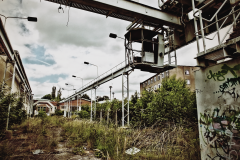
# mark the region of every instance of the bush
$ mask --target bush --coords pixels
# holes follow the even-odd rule
[[[91,118],[90,117],[90,116],[89,112],[85,111],[86,110],[81,110],[78,114],[80,118],[87,119]]]
[[[62,116],[64,113],[65,112],[58,109],[56,110],[55,111],[55,115],[60,116]]]
[[[45,111],[39,111],[38,116],[38,117],[43,118],[47,117],[47,115]]]

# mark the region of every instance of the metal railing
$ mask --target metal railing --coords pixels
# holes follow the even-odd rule
[[[226,2],[230,0],[225,0],[216,12],[212,17],[210,20],[202,17],[202,9],[203,9],[213,2],[215,1],[213,0],[211,0],[206,4],[193,13],[194,19],[199,18],[200,20],[200,30],[197,29],[197,26],[195,22],[195,34],[197,37],[200,36],[202,37],[203,45],[205,54],[206,52],[206,46],[205,39],[212,40],[218,35],[218,41],[220,46],[224,41],[227,36],[232,28],[235,23],[236,25],[236,21],[240,15],[240,9],[234,11],[235,7],[236,6],[232,7],[232,9],[229,14],[225,16],[220,19],[218,19],[217,15],[226,3]],[[220,34],[220,30],[221,30],[223,26],[226,22],[229,16],[230,16],[233,15],[233,22],[230,26],[228,30],[224,35],[222,39],[221,40]],[[204,35],[204,30],[213,25],[216,24],[217,31],[213,38],[209,38]],[[212,23],[204,27],[203,26],[203,20],[208,22],[212,22],[214,19],[215,17],[215,22]],[[224,20],[220,27],[218,22],[222,20]],[[235,13],[236,13],[239,12],[236,17],[235,18]],[[199,13],[199,16],[196,16],[196,13]],[[198,37],[197,39],[197,43],[199,43]],[[202,34],[200,35],[199,35],[199,31]],[[195,9],[195,6],[194,7]],[[199,50],[198,51],[199,53]]]
[[[109,75],[113,75],[113,73],[120,69],[124,68],[126,66],[125,61],[124,61],[120,63],[109,70],[105,72],[99,76],[88,83],[84,85],[76,91],[76,92],[80,91],[89,86],[93,85],[93,84],[98,82],[99,80],[109,76]]]

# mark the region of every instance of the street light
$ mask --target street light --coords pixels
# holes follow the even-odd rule
[[[111,100],[111,90],[112,86],[109,86],[110,90],[110,102]]]
[[[9,18],[13,18],[22,19],[27,19],[29,21],[33,22],[37,22],[37,18],[35,17],[29,17],[25,18],[21,17],[7,17],[1,14],[0,15],[1,17],[2,15],[5,19],[4,26],[5,29],[6,20]]]
[[[68,103],[67,103],[70,108],[70,112],[71,112],[71,108],[70,105],[72,104],[69,104],[73,101],[72,100],[70,101],[69,99]],[[69,96],[69,91],[70,91],[72,90],[68,90],[63,88],[61,89],[64,90],[68,91],[68,98]],[[68,111],[68,117],[70,117],[70,113]],[[65,83],[67,85],[71,85],[66,83]],[[77,90],[75,89],[73,88],[73,90]]]
[[[84,62],[84,64],[96,66],[97,68],[97,78],[98,76],[98,66],[90,63],[88,62]]]
[[[124,39],[125,38],[119,37],[116,35],[118,34],[110,33],[109,36],[111,38],[117,39],[116,38]]]
[[[72,75],[72,77],[77,78],[78,78],[82,79],[82,88],[83,86],[83,79],[81,77],[78,77],[74,75]]]

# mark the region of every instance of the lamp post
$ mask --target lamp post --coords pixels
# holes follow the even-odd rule
[[[84,62],[84,64],[96,66],[97,68],[97,78],[98,76],[98,66],[90,63],[88,62]]]
[[[71,111],[71,105],[70,107],[72,99],[71,101],[69,100],[67,104],[68,104],[69,111]],[[68,90],[63,88],[61,89],[64,90],[68,91],[68,98],[69,96],[69,91],[70,91],[72,90]],[[68,117],[72,118],[71,117],[70,112],[68,112]],[[77,90],[75,89],[73,88],[73,90]],[[66,84],[67,86],[67,83]],[[68,85],[69,85],[69,84],[68,83]]]
[[[78,77],[74,75],[71,76],[75,78],[80,78],[82,81],[82,88],[83,86],[83,79],[80,77]]]
[[[111,100],[111,90],[112,86],[109,86],[110,90],[110,102]]]
[[[78,77],[74,75],[71,76],[75,78],[80,78],[82,81],[82,89],[83,87],[83,79],[80,77]],[[80,108],[79,106],[78,111],[82,110],[81,109],[81,94],[80,97]],[[78,94],[77,96],[77,108],[78,106]]]
[[[112,92],[113,96],[113,100],[114,98],[114,92]]]
[[[13,18],[22,19],[27,19],[29,21],[33,22],[37,22],[37,18],[35,17],[29,17],[25,18],[21,17],[7,17],[4,15],[0,14],[1,17],[2,15],[5,19],[4,26],[5,29],[6,20],[9,18]]]
[[[70,103],[71,104],[70,109],[70,117],[71,119],[72,111],[72,99],[69,100],[71,100]],[[77,89],[74,89],[74,85],[67,83],[65,83],[65,85],[69,85],[73,87],[73,90],[75,90]]]

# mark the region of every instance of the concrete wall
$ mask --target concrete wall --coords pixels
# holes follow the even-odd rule
[[[13,69],[13,65],[9,63],[8,62],[8,66],[5,77],[5,82],[9,88],[13,86],[11,86],[12,84],[12,79]],[[14,72],[16,73],[15,78],[13,89],[13,93],[18,93],[19,95],[24,93],[24,91],[23,87],[21,87],[20,83],[20,79],[17,73],[18,72]],[[5,59],[6,61],[6,56],[1,56],[0,61],[0,82],[2,83],[3,81],[4,73],[6,65],[4,61]],[[24,105],[23,109],[27,111],[28,110],[29,110],[30,105],[28,96],[26,96],[24,100]],[[10,89],[9,92],[10,94]]]
[[[226,62],[207,68],[203,68],[195,73],[196,81],[196,86],[197,104],[199,124],[199,132],[201,152],[201,156],[202,160],[211,159],[240,159],[240,135],[239,131],[240,127],[240,59],[234,58],[236,59]]]

